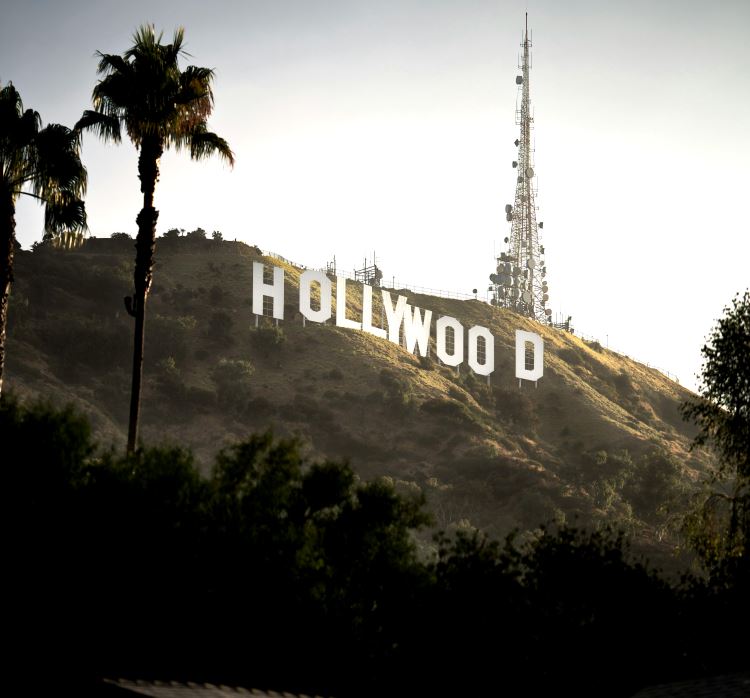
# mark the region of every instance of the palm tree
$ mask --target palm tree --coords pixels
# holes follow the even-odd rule
[[[159,176],[159,160],[166,148],[188,149],[192,158],[200,159],[216,153],[233,166],[234,156],[226,141],[207,129],[207,119],[213,107],[212,70],[191,65],[181,72],[177,60],[183,53],[184,30],[180,28],[175,33],[171,44],[161,44],[162,32],[157,37],[153,25],[143,25],[136,31],[131,48],[121,55],[99,53],[98,74],[102,76],[93,91],[93,111],[85,111],[75,128],[92,130],[105,141],[120,142],[122,128],[139,151],[138,170],[144,205],[136,219],[138,227],[134,276],[134,295],[125,298],[127,311],[135,320],[131,398],[127,450],[133,452],[137,443],[144,350],[144,333],[146,304],[152,281],[158,212],[154,207],[154,189]]]
[[[80,143],[78,133],[58,124],[49,124],[42,129],[40,114],[30,109],[24,110],[20,95],[11,82],[4,87],[0,86],[0,395],[2,390],[5,353],[7,315],[12,282],[15,245],[15,206],[19,195],[27,195],[45,204],[45,238],[65,232],[83,231],[86,227],[85,207],[81,198],[86,188],[86,171],[80,160]]]

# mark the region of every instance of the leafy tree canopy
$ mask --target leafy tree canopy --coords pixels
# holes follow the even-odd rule
[[[699,533],[703,534],[703,548],[719,559],[728,557],[747,560],[750,555],[750,291],[746,290],[743,295],[737,294],[715,326],[702,350],[704,361],[700,376],[699,396],[683,405],[683,415],[698,424],[699,430],[694,445],[708,445],[715,449],[719,458],[717,479],[727,481],[730,491],[715,491],[707,501],[702,511],[696,515]],[[727,527],[717,526],[716,518],[723,510],[728,513]],[[705,536],[711,529],[714,544],[706,545]]]

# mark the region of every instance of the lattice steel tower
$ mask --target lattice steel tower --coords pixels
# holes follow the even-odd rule
[[[521,103],[520,110],[516,105],[516,124],[520,126],[520,137],[514,142],[518,149],[518,159],[511,164],[518,172],[514,204],[505,206],[506,220],[511,223],[510,236],[504,239],[508,249],[497,258],[496,272],[490,275],[493,304],[506,308],[545,323],[550,323],[552,311],[546,305],[549,298],[545,264],[543,259],[544,249],[540,244],[542,222],[537,223],[535,200],[536,190],[534,181],[533,154],[531,135],[533,120],[530,109],[530,52],[531,44],[528,31],[528,14],[526,14],[526,25],[522,45],[523,52],[520,64],[521,74],[516,77]]]

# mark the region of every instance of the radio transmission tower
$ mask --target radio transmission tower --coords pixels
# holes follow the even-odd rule
[[[518,158],[511,163],[518,173],[514,204],[505,206],[506,220],[511,223],[510,236],[504,239],[508,249],[496,259],[496,272],[490,275],[493,304],[546,323],[550,323],[552,312],[546,305],[549,298],[545,264],[543,259],[544,249],[540,244],[540,230],[544,227],[542,222],[537,223],[535,200],[536,189],[534,180],[533,151],[531,144],[531,135],[533,120],[530,109],[530,43],[528,29],[528,14],[526,14],[526,25],[522,45],[521,74],[516,77],[521,99],[520,110],[516,107],[516,124],[520,126],[520,137],[514,142],[518,149]]]

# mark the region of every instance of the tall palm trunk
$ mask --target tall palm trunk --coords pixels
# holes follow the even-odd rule
[[[0,396],[2,393],[5,357],[6,333],[10,292],[13,279],[14,244],[15,218],[15,208],[11,193],[0,188]]]
[[[155,185],[159,175],[159,160],[163,152],[163,147],[158,138],[149,137],[144,139],[141,145],[138,164],[143,200],[143,207],[136,219],[138,230],[135,247],[136,255],[134,274],[134,296],[125,299],[127,310],[135,319],[132,377],[127,452],[132,454],[137,446],[145,337],[145,316],[146,304],[152,281],[158,212],[153,205]]]

